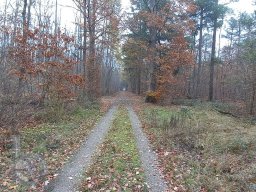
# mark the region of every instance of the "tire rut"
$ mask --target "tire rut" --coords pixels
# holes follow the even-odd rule
[[[135,138],[136,136],[137,146],[140,154],[142,165],[144,169],[146,177],[148,188],[149,186],[149,191],[154,192],[163,192],[167,191],[168,188],[163,178],[163,176],[158,168],[157,156],[151,149],[149,142],[147,138],[143,132],[141,126],[141,122],[140,122],[138,117],[131,107],[129,107],[131,106],[127,107],[129,113],[130,121],[131,121],[134,132]]]
[[[77,187],[80,183],[84,172],[89,166],[92,162],[93,158],[92,157],[95,152],[97,148],[103,141],[107,133],[111,126],[115,112],[117,111],[117,106],[113,106],[106,114],[96,126],[93,130],[91,134],[87,137],[86,141],[82,144],[80,148],[70,160],[63,168],[60,172],[56,179],[47,187],[46,191],[57,192],[75,192]]]
[[[163,192],[168,190],[167,186],[163,178],[163,176],[158,168],[157,155],[152,151],[148,140],[141,128],[141,123],[138,117],[130,105],[128,101],[124,99],[123,101],[118,101],[115,106],[112,107],[95,127],[92,132],[87,138],[80,148],[70,160],[63,168],[59,173],[58,177],[52,182],[47,186],[46,191],[51,192],[73,192],[77,191],[77,188],[81,182],[83,178],[83,174],[86,170],[93,162],[93,156],[99,146],[103,143],[104,139],[108,132],[111,127],[115,112],[120,104],[126,105],[128,110],[129,116],[133,129],[136,140],[137,146],[140,156],[143,168],[145,172],[146,178],[146,182],[149,188],[149,192]]]

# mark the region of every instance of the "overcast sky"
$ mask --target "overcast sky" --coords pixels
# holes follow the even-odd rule
[[[240,0],[239,2],[235,3],[228,4],[230,5],[228,6],[234,10],[234,14],[237,14],[241,12],[245,12],[252,13],[255,9],[256,11],[256,6],[252,6],[253,0]],[[65,20],[65,23],[69,23],[74,22],[74,20],[71,15],[73,11],[69,8],[62,7],[62,20]],[[130,4],[130,0],[121,0],[122,4],[123,10],[129,10]],[[71,6],[73,5],[71,0],[59,0],[60,4],[63,5],[67,5]]]
[[[66,28],[70,28],[75,19],[74,18],[74,14],[75,10],[69,7],[75,6],[74,5],[72,1],[73,0],[58,0],[59,8],[60,10],[61,8],[61,13],[62,23],[68,27]],[[253,0],[240,0],[240,1],[236,3],[232,3],[228,6],[233,9],[234,9],[234,14],[238,14],[240,12],[245,12],[252,13],[255,9],[256,11],[256,6],[253,6],[252,4]],[[123,10],[129,10],[130,4],[130,0],[121,0],[122,4]],[[5,0],[0,0],[0,10],[3,10],[4,7],[3,6],[5,2]],[[228,1],[226,0],[220,0],[223,1]],[[55,0],[51,0],[54,1],[55,3]],[[7,0],[8,3],[9,0]]]
[[[233,10],[237,13],[242,12],[248,12],[252,13],[256,8],[254,5],[253,7],[253,0],[239,0],[241,1],[234,3],[232,3],[228,6],[233,9],[235,9]]]
[[[234,9],[238,12],[245,12],[243,11],[253,12],[254,8],[252,5],[253,0],[240,0],[239,2],[235,3],[231,3],[229,6]],[[130,1],[128,0],[121,0],[122,4],[124,9],[128,9],[130,5]]]

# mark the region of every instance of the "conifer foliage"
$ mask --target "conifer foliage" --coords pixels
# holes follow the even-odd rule
[[[185,80],[188,74],[188,70],[193,64],[193,54],[186,37],[190,35],[194,27],[194,23],[188,16],[193,12],[195,8],[189,1],[171,1],[159,0],[161,1],[151,0],[146,1],[138,0],[136,1],[132,1],[132,6],[133,10],[132,15],[128,20],[129,28],[130,32],[127,36],[127,40],[123,48],[124,55],[124,60],[126,67],[127,74],[130,79],[130,83],[133,84],[133,90],[138,93],[147,91],[152,92],[156,92],[159,98],[172,97],[176,97],[179,95],[184,94]],[[135,79],[134,74],[139,74]]]

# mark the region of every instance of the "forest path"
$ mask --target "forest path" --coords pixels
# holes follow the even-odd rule
[[[146,177],[146,181],[150,191],[155,192],[162,192],[167,191],[167,186],[159,169],[157,158],[157,156],[151,148],[148,140],[146,136],[143,132],[141,127],[141,123],[138,117],[130,105],[127,107],[129,114],[130,120],[133,128],[137,143],[137,147],[139,151],[143,169],[144,169]]]
[[[80,184],[82,177],[83,174],[86,168],[88,168],[90,164],[91,164],[93,159],[92,160],[93,155],[98,147],[99,147],[104,140],[105,137],[108,131],[111,126],[115,112],[117,111],[117,107],[116,105],[111,108],[96,126],[77,152],[63,168],[62,170],[56,179],[53,183],[51,183],[47,189],[47,191],[58,192],[72,192],[76,191],[76,187]]]
[[[129,97],[127,97],[125,93],[121,93],[113,103],[113,105],[110,109],[98,124],[75,155],[71,158],[70,162],[65,165],[60,173],[54,182],[48,187],[47,191],[58,192],[75,192],[83,178],[83,174],[88,167],[93,163],[93,156],[99,146],[103,143],[104,139],[108,132],[111,127],[111,125],[118,107],[120,105],[126,106],[129,113],[129,117],[133,128],[134,135],[136,139],[137,148],[139,152],[143,168],[145,172],[146,178],[146,182],[149,188],[149,192],[163,192],[167,191],[167,186],[163,178],[163,176],[158,168],[157,155],[152,151],[148,140],[146,136],[143,132],[141,127],[141,123],[138,117],[134,111],[132,107],[132,102]]]

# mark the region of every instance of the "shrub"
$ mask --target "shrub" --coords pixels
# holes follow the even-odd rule
[[[157,103],[159,100],[161,96],[161,93],[158,91],[151,91],[146,94],[145,102],[150,103]]]
[[[249,149],[250,145],[250,142],[246,141],[245,141],[238,136],[238,137],[235,138],[227,144],[227,151],[234,154],[240,154],[245,151]]]

